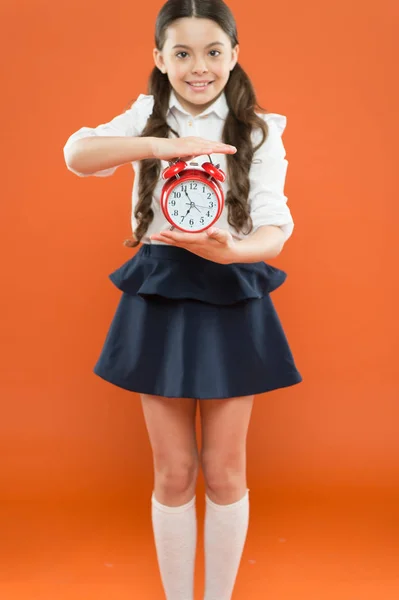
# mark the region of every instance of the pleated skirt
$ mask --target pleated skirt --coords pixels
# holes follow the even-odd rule
[[[222,265],[209,261],[178,247],[144,244],[133,257],[108,276],[122,293],[114,316],[110,324],[94,373],[110,383],[129,391],[172,398],[219,399],[259,394],[301,383],[302,378],[296,367],[284,330],[274,307],[270,294],[284,283],[287,274],[263,262]]]

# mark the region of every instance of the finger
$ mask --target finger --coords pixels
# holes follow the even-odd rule
[[[183,241],[181,237],[176,235],[174,232],[168,231],[162,231],[155,236],[157,237],[154,236],[150,239],[155,239],[160,241],[161,242],[165,242],[169,244],[173,244],[180,243]]]
[[[229,232],[215,228],[207,229],[207,233],[209,237],[216,240],[221,243],[227,243],[229,239]]]
[[[176,241],[172,239],[159,233],[160,234],[152,234],[150,237],[151,241],[152,240],[163,242],[170,244],[174,244],[175,242]]]
[[[237,148],[235,146],[231,145],[224,144],[221,148],[222,151],[229,154],[233,154],[237,152]],[[215,151],[217,154],[217,149]]]
[[[168,241],[172,241],[178,243],[185,243],[189,242],[190,236],[190,234],[185,234],[182,232],[180,232],[164,231],[159,234],[161,241],[165,240]]]
[[[212,146],[208,146],[205,153],[203,154],[210,154],[214,153],[219,154],[234,154],[237,152],[237,148],[235,146],[227,145],[223,144],[223,145]]]
[[[176,231],[165,231],[160,234],[166,239],[172,240],[181,245],[190,246],[197,244],[203,244],[207,242],[207,237],[206,232],[196,233],[188,233]]]
[[[201,150],[204,154],[213,153],[227,153],[232,154],[237,152],[237,148],[235,146],[219,142],[212,141],[203,139],[198,140],[198,145],[196,145],[196,149]]]
[[[220,148],[237,148],[234,146],[222,141],[215,140],[204,138],[198,138],[194,141],[196,141],[202,144],[202,145]]]

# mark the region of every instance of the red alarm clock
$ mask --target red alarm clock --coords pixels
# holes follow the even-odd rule
[[[211,162],[204,162],[201,169],[193,168],[188,168],[188,164],[182,160],[178,160],[163,171],[162,175],[163,179],[167,180],[163,187],[160,200],[163,213],[172,226],[184,232],[201,232],[211,227],[219,218],[223,210],[225,202],[223,189],[220,183],[225,181],[226,175],[219,167]]]

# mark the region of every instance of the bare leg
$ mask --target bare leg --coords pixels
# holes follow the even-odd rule
[[[223,400],[204,400],[200,402],[203,440],[201,458],[206,484],[205,551],[205,600],[230,600],[234,587],[246,539],[249,521],[249,499],[246,476],[246,442],[254,398],[252,396]]]
[[[194,600],[194,572],[197,536],[197,523],[195,501],[195,493],[199,462],[195,428],[195,421],[197,401],[193,399],[174,399],[143,395],[142,403],[145,420],[153,453],[154,471],[154,490],[152,500],[152,519],[155,543],[160,573],[167,600]]]

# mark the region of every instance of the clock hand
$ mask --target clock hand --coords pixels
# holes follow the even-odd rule
[[[202,212],[198,209],[198,205],[197,205],[193,203],[192,202],[192,207],[196,208],[198,211],[199,212],[201,213]],[[187,202],[186,204],[188,204]]]
[[[182,219],[181,222],[182,223],[183,221],[189,213],[191,210],[192,206],[191,205],[187,212]]]
[[[188,194],[185,188],[184,190],[185,194],[190,202],[191,204],[192,202],[189,196],[188,195]]]
[[[202,205],[195,204],[195,207],[199,207],[202,208],[207,209],[210,207],[206,207]]]
[[[187,197],[190,202],[192,208],[193,207],[195,208],[199,211],[197,212],[201,212],[197,207],[195,203],[190,199],[186,190],[185,188],[184,191]]]

